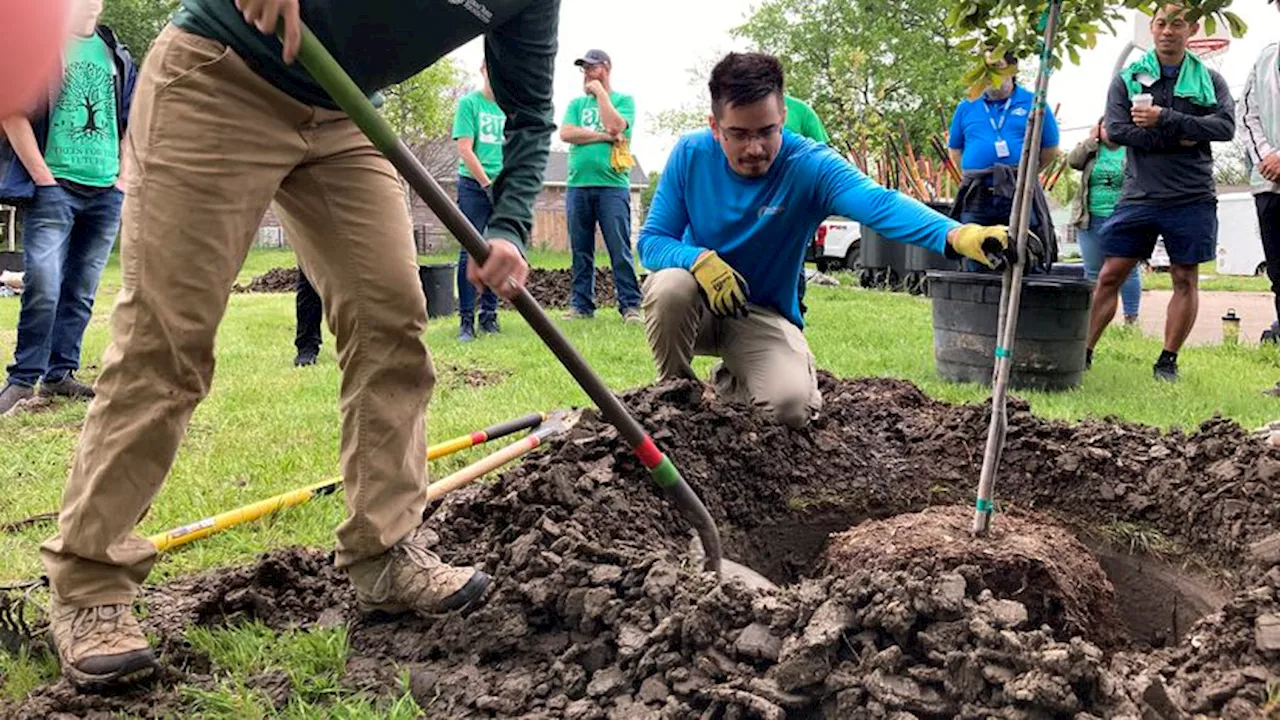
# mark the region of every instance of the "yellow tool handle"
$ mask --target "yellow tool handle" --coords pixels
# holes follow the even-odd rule
[[[307,501],[322,491],[334,492],[340,484],[340,480],[332,480],[291,491],[197,521],[150,537],[149,539],[159,553],[208,536],[232,526],[251,521],[276,511],[292,507]]]

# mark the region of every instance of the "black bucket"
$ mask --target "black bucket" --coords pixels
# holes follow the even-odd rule
[[[24,257],[22,252],[9,252],[0,252],[0,271],[20,272],[24,272]]]
[[[428,317],[432,318],[452,315],[457,312],[457,301],[455,293],[455,280],[457,268],[456,263],[441,263],[443,264],[420,265],[419,270],[420,281],[424,293]]]
[[[862,268],[860,274],[860,284],[864,287],[898,289],[902,280],[905,261],[905,245],[885,238],[865,224],[861,228],[860,252]]]
[[[1049,275],[1034,275],[1024,279],[1009,385],[1016,389],[1063,390],[1079,387],[1083,377],[1093,283],[1083,278]],[[976,382],[990,386],[993,370],[1002,274],[930,271],[928,275],[928,294],[932,301],[935,362],[940,376],[951,382]]]

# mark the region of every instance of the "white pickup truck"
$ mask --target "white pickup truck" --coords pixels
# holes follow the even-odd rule
[[[861,229],[858,223],[842,217],[834,216],[824,221],[817,229],[806,256],[806,262],[814,262],[819,272],[827,272],[831,270],[844,269],[854,270],[858,266],[861,234]]]

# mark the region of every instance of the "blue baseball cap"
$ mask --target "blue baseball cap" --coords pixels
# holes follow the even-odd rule
[[[583,56],[575,60],[574,64],[578,66],[589,65],[603,65],[611,67],[611,60],[608,54],[602,50],[598,49],[590,49]]]

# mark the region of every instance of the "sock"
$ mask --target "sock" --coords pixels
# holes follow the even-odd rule
[[[1176,365],[1177,361],[1178,353],[1165,350],[1163,350],[1156,364],[1171,364]]]

